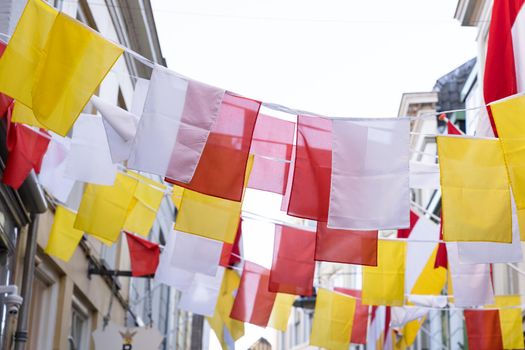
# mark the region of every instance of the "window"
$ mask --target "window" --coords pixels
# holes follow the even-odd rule
[[[31,300],[29,321],[28,325],[29,331],[29,337],[27,349],[32,350],[51,350],[53,347],[56,319],[56,315],[58,303],[58,276],[41,264],[35,272],[35,277],[33,283],[32,296]]]
[[[74,297],[73,300],[72,310],[71,329],[69,340],[70,350],[88,350],[91,330],[91,326],[90,313],[88,309],[80,303],[78,299]]]

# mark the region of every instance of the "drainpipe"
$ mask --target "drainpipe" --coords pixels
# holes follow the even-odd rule
[[[37,244],[38,215],[32,213],[28,231],[24,261],[23,271],[22,288],[21,293],[24,300],[20,308],[18,316],[17,329],[14,336],[15,350],[24,350],[28,339],[28,324],[31,302],[33,281],[34,277],[35,259]]]

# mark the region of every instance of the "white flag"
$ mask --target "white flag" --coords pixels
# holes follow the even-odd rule
[[[406,266],[405,277],[405,293],[410,294],[417,280],[421,274],[426,264],[432,255],[432,254],[438,243],[440,231],[439,230],[439,226],[424,216],[419,216],[413,228],[410,233],[407,244]],[[432,242],[423,242],[425,241],[434,241]]]
[[[405,306],[401,307],[391,307],[391,327],[401,328],[408,323],[414,320],[416,320],[426,316],[430,310],[428,308],[424,308],[409,306]]]
[[[75,181],[65,176],[66,164],[66,159],[71,147],[70,143],[71,139],[54,134],[43,159],[40,173],[38,174],[39,181],[45,189],[59,201],[63,203],[67,201],[75,183]]]
[[[328,227],[339,229],[367,230],[409,228],[410,197],[409,184],[409,121],[406,117],[397,119],[373,119],[333,120],[332,170]]]
[[[84,182],[102,185],[113,185],[116,175],[117,168],[112,162],[103,124],[101,117],[95,115],[81,114],[74,125],[73,130],[71,149],[66,160],[66,176],[74,180]]]
[[[101,115],[103,122],[113,163],[118,163],[128,159],[131,151],[131,146],[136,133],[139,117],[123,109],[105,101],[96,96],[92,96],[91,100]]]
[[[211,129],[218,115],[225,90],[214,88],[198,82],[184,79],[173,72],[161,66],[156,66],[153,71],[146,100],[144,106],[143,114],[140,120],[128,164],[130,168],[168,177],[186,183],[191,181]]]
[[[440,189],[440,178],[439,165],[437,164],[424,163],[422,162],[410,161],[410,188],[427,189]]]
[[[155,273],[154,280],[158,283],[162,283],[172,287],[181,291],[185,291],[190,287],[194,277],[194,273],[174,267],[171,263],[174,250],[176,236],[175,231],[172,230],[166,239],[166,244],[159,258],[159,264]]]
[[[224,272],[224,268],[221,267],[217,269],[215,276],[209,276],[198,273],[196,273],[190,287],[185,291],[183,291],[179,304],[179,308],[193,313],[212,317],[214,313],[218,298],[222,282]]]
[[[459,261],[457,243],[447,243],[447,247],[448,263],[452,280],[453,293],[455,306],[462,307],[481,306],[494,303],[494,294],[491,282],[489,264],[460,264]]]
[[[512,204],[512,243],[478,242],[458,242],[458,248],[459,260],[461,264],[499,263],[519,263],[523,261],[522,247],[521,243],[519,226],[515,203],[513,198],[511,198]]]
[[[171,262],[172,266],[181,269],[191,272],[213,276],[216,274],[221,256],[223,242],[221,242],[200,236],[177,231],[175,231],[175,242],[173,250]]]

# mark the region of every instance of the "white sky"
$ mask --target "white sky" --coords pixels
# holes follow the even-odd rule
[[[152,0],[163,53],[169,68],[195,79],[233,91],[252,98],[331,116],[356,117],[395,117],[397,113],[402,93],[409,92],[430,91],[437,79],[476,55],[476,29],[461,27],[453,18],[457,0],[193,0],[189,1]],[[261,336],[270,337],[271,333],[255,326],[248,326],[246,335],[237,345],[238,349],[245,349]],[[213,335],[210,349],[220,348]],[[264,241],[264,246],[271,248],[271,241]]]

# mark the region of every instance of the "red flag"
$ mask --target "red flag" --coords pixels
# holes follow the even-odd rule
[[[525,90],[525,62],[523,62],[523,57],[525,34],[523,28],[525,19],[523,13],[525,0],[494,0],[490,29],[489,32],[483,85],[484,87],[484,97],[487,104]],[[488,109],[490,120],[495,136],[497,137],[496,127],[489,107]]]
[[[219,114],[209,135],[193,177],[187,185],[166,177],[166,181],[197,192],[234,201],[240,201],[243,193],[245,172],[253,133],[261,103],[256,101],[226,93],[222,102]]]
[[[405,238],[405,239],[409,237],[411,232],[416,224],[419,218],[419,215],[412,210],[410,210],[410,227],[407,229],[399,229],[397,232],[397,237],[400,238]]]
[[[503,349],[503,344],[499,313],[499,310],[464,310],[464,312],[469,349],[484,350],[494,350]]]
[[[269,283],[269,277],[270,271],[263,267],[248,261],[245,262],[240,284],[234,302],[230,315],[231,318],[252,324],[262,327],[266,327],[270,317],[275,299],[276,293],[268,291]]]
[[[240,263],[241,259],[240,258],[240,241],[242,234],[242,220],[241,218],[238,228],[235,239],[233,243],[234,244],[224,243],[223,242],[223,246],[221,254],[221,258],[219,264],[224,267],[230,267]]]
[[[336,287],[334,290],[341,293],[352,296],[356,298],[356,306],[353,323],[353,327],[351,331],[351,343],[358,344],[366,344],[367,338],[367,330],[368,322],[369,306],[361,304],[361,291],[357,290],[353,290],[349,289]]]
[[[330,195],[331,174],[332,152],[331,154],[332,142],[332,125],[330,120],[318,117],[298,116],[296,153],[291,192],[287,213],[292,216],[319,221],[327,221]]]
[[[440,243],[439,244],[438,249],[434,266],[434,268],[437,268],[442,267],[446,269],[448,268],[448,257],[447,253],[446,244],[442,242]],[[441,242],[443,239],[443,215],[441,215],[440,230],[440,236],[439,238]]]
[[[132,276],[146,276],[154,274],[159,263],[160,248],[158,244],[148,241],[130,233],[126,232],[131,264]]]
[[[273,260],[270,276],[269,291],[308,296],[312,295],[313,289],[313,281],[315,269],[315,233],[291,227],[279,225],[275,225],[275,234]]]
[[[247,187],[280,194],[284,194],[290,166],[289,162],[291,159],[295,127],[295,123],[288,121],[267,116],[260,114],[257,119],[250,152],[255,155],[253,167]]]
[[[318,222],[317,226],[315,256],[315,260],[322,261],[360,265],[377,266],[377,255],[378,231],[356,231],[333,229],[328,228],[326,222]]]
[[[46,131],[41,129],[39,134],[29,127],[19,124],[12,123],[11,118],[12,106],[8,111],[7,143],[8,157],[2,180],[6,184],[15,189],[19,188],[32,170],[34,169],[36,173],[39,173],[43,158],[47,149],[50,139]]]

